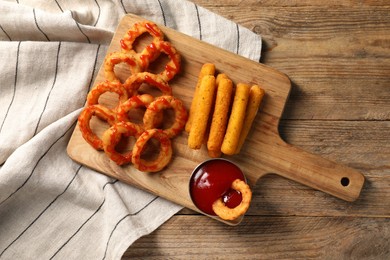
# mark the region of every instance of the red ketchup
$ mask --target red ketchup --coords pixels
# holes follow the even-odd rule
[[[196,207],[205,213],[211,215],[216,215],[212,208],[212,204],[217,200],[221,198],[227,207],[233,208],[237,206],[241,203],[242,197],[240,192],[235,190],[231,189],[231,185],[234,180],[239,179],[245,181],[244,175],[238,166],[229,161],[222,159],[212,159],[203,163],[195,169],[190,181],[190,195]]]

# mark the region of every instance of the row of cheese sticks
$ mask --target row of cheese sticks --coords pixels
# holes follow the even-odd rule
[[[264,90],[257,85],[249,86],[248,84],[238,83],[235,87],[232,81],[226,74],[218,74],[215,78],[215,73],[216,69],[214,64],[207,63],[202,66],[199,76],[185,130],[189,133],[188,142],[189,149],[200,149],[203,143],[207,142],[207,149],[210,157],[220,157],[222,153],[227,155],[231,155],[239,153],[254,120],[264,95]]]

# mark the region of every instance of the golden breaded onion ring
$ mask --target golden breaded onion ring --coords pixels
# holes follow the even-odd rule
[[[104,106],[96,104],[98,105],[92,105],[85,108],[80,114],[78,118],[78,122],[81,133],[84,139],[93,147],[98,150],[103,150],[103,142],[92,130],[90,126],[90,121],[92,116],[96,116],[101,119],[105,121],[109,124],[112,125],[116,123],[116,116],[114,112],[110,109],[109,109]]]
[[[163,41],[164,39],[164,34],[161,30],[155,23],[148,21],[141,21],[143,22],[138,22],[133,25],[125,34],[121,40],[120,43],[122,51],[125,52],[135,53],[134,47],[134,43],[138,37],[145,33],[149,33],[153,38],[153,42]]]
[[[162,95],[166,95],[167,96],[172,95],[172,90],[168,83],[162,78],[158,75],[147,72],[142,72],[131,76],[123,85],[127,90],[130,96],[137,95],[139,89],[144,83],[150,86],[154,87],[158,89],[162,92]]]
[[[119,153],[116,149],[116,147],[120,141],[123,135],[127,137],[132,136],[137,139],[143,131],[140,127],[136,125],[129,122],[118,122],[105,131],[102,138],[104,151],[108,157],[118,165],[122,165],[130,163],[132,159],[132,150],[124,153]]]
[[[130,110],[145,107],[143,108],[147,108],[154,100],[154,97],[148,94],[141,94],[143,95],[139,95],[133,96],[121,104],[120,105],[117,110],[117,117],[118,121],[131,122],[131,119],[128,114]]]
[[[170,138],[177,136],[183,129],[185,125],[188,116],[185,108],[182,102],[178,99],[172,96],[162,96],[156,98],[147,108],[145,112],[143,120],[145,129],[151,129],[157,127],[155,126],[156,118],[161,114],[162,110],[172,108],[175,113],[175,119],[172,125],[168,128],[162,131]]]
[[[161,41],[156,44],[157,48],[161,53],[165,53],[169,58],[170,59],[166,65],[165,64],[165,68],[159,75],[166,81],[170,81],[174,76],[180,72],[181,66],[181,57],[174,46],[169,42],[167,41]]]
[[[242,196],[242,200],[240,204],[234,208],[230,208],[225,205],[221,198],[215,201],[212,206],[213,210],[221,219],[228,220],[234,220],[241,216],[245,214],[249,207],[251,202],[252,194],[251,190],[248,184],[247,184],[243,181],[239,179],[237,179],[232,182],[231,188],[235,190],[240,192]]]
[[[130,69],[130,74],[127,78],[137,73],[144,71],[146,69],[140,63],[138,59],[135,55],[127,53],[119,52],[112,52],[107,55],[104,61],[104,73],[106,80],[114,82],[120,82],[120,80],[117,76],[115,72],[115,67],[120,64],[126,64]]]
[[[101,95],[107,92],[116,93],[119,97],[119,101],[117,107],[122,103],[126,101],[128,98],[127,90],[123,87],[121,83],[117,82],[114,82],[104,81],[99,83],[94,87],[91,90],[88,94],[86,103],[88,107],[89,106],[99,104],[99,99]]]
[[[161,170],[170,162],[172,155],[172,146],[171,141],[167,134],[165,134],[161,129],[153,129],[147,130],[143,132],[134,145],[132,157],[132,162],[135,168],[141,171],[146,172],[157,172]],[[156,159],[149,161],[145,160],[141,158],[143,151],[148,142],[152,137],[158,140],[160,144],[160,148],[159,153]]]
[[[158,42],[153,41],[153,42],[146,46],[142,52],[137,56],[140,63],[142,67],[146,70],[152,62],[156,60],[162,53],[165,53],[169,59],[168,63],[164,65],[164,70],[156,74],[158,75],[167,82],[171,80],[174,76],[180,72],[181,66],[181,57],[174,46],[170,42],[166,41],[156,41]]]

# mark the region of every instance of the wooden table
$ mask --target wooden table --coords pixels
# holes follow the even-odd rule
[[[182,210],[154,232],[136,241],[126,252],[123,259],[136,258],[175,259],[179,258],[238,259],[311,259],[390,259],[390,2],[385,0],[379,1],[341,1],[337,0],[283,1],[268,1],[194,0],[195,3],[238,23],[263,36],[263,52],[261,62],[282,71],[290,77],[293,87],[280,127],[280,134],[287,142],[310,152],[356,169],[365,175],[366,182],[359,199],[353,203],[343,201],[286,179],[272,175],[263,177],[254,188],[254,195],[250,210],[240,225],[232,227],[186,209]]]

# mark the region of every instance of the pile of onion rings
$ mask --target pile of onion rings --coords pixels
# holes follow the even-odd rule
[[[144,172],[158,172],[168,165],[172,156],[172,139],[181,133],[187,121],[187,111],[182,102],[172,95],[172,90],[168,82],[180,71],[181,59],[179,54],[170,42],[164,40],[164,34],[156,24],[144,21],[136,23],[129,29],[120,41],[121,50],[107,54],[103,65],[105,80],[96,84],[88,93],[86,105],[78,119],[79,128],[84,139],[96,150],[103,150],[108,157],[118,165],[132,164],[137,169]],[[161,53],[165,53],[170,59],[163,71],[156,74],[148,72],[149,65],[157,59]],[[91,128],[90,121],[93,116],[108,123],[109,128],[104,131],[101,139]],[[151,34],[153,40],[142,51],[137,52],[134,47],[137,38],[145,33]],[[113,107],[108,107],[100,103],[98,98],[107,92],[111,92],[118,96],[118,103]],[[144,154],[151,139],[155,139],[159,144],[159,153],[150,160],[144,158]],[[130,66],[130,73],[123,84],[113,68],[120,63],[124,63]],[[133,137],[135,141],[133,148],[125,152],[118,152],[117,147],[123,137]],[[163,113],[165,109],[173,109],[175,116],[172,126],[162,129]],[[142,94],[138,92],[142,84],[146,84],[160,91],[161,95],[156,98],[147,93]],[[132,111],[143,107],[145,111],[141,122],[132,122]]]
[[[131,84],[127,81],[131,80],[131,76],[141,72],[148,71],[150,64],[154,62],[162,53],[166,54],[170,60],[167,63],[164,67],[164,70],[157,74],[163,80],[167,82],[171,80],[176,75],[177,75],[181,68],[181,57],[173,45],[169,41],[165,41],[163,32],[159,29],[157,25],[151,22],[137,22],[128,30],[120,41],[121,49],[120,51],[109,53],[106,57],[104,63],[104,71],[106,79],[110,81],[120,81],[120,80],[115,73],[114,69],[117,64],[124,63],[130,67],[130,75],[125,81],[125,85]],[[153,39],[144,49],[138,52],[135,50],[134,45],[136,39],[147,32]]]

